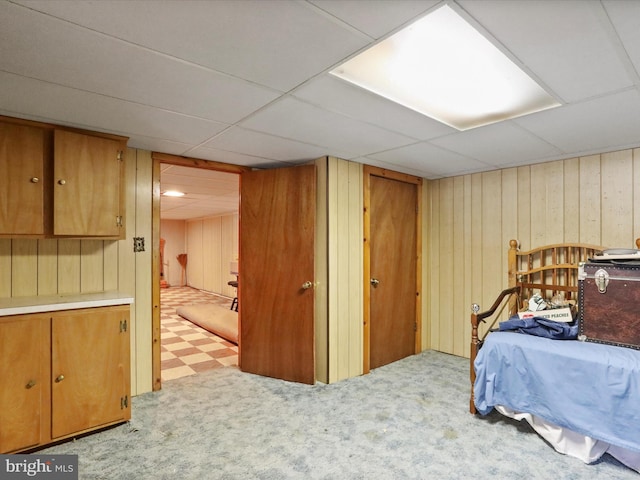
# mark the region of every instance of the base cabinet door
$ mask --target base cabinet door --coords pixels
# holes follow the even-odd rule
[[[129,307],[110,307],[106,308],[71,311],[52,316],[52,440],[69,436],[130,418],[130,408],[129,331]]]
[[[50,402],[49,371],[50,346],[49,341],[49,324],[50,320],[48,315],[22,315],[3,319],[0,323],[0,452],[11,452],[36,446],[48,439]]]

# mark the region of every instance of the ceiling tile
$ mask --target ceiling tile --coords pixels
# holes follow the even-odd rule
[[[502,122],[453,134],[429,141],[433,144],[468,157],[474,158],[486,164],[498,167],[505,165],[511,165],[515,162],[525,163],[537,158],[546,158],[553,155],[561,155],[563,152],[515,124],[510,122]]]
[[[316,74],[320,73],[356,50],[365,46],[369,41],[364,35],[358,34],[301,2],[264,0],[258,1],[219,0],[215,1],[180,0],[117,2],[117,8],[113,8],[114,2],[84,2],[57,0],[41,1],[26,1],[19,2],[29,7],[163,53],[283,91],[287,91]]]
[[[267,158],[282,161],[291,161],[312,160],[321,157],[326,154],[326,149],[321,147],[274,136],[237,127],[233,127],[227,130],[202,146],[207,148],[211,148],[242,153],[253,156]]]
[[[229,123],[233,123],[276,98],[277,92],[136,46],[16,5],[2,3],[0,7],[1,38],[3,47],[0,51],[0,63],[5,71],[87,91],[173,111]],[[29,36],[25,37],[21,26],[28,21],[32,26]],[[51,55],[47,45],[59,45],[59,55]],[[72,55],[64,54],[66,49],[74,51]]]
[[[420,143],[366,156],[367,159],[381,160],[390,164],[413,169],[423,172],[424,178],[435,178],[452,174],[456,175],[479,171],[487,169],[488,165],[474,159],[452,152],[443,149],[425,142]]]
[[[178,142],[149,137],[138,134],[133,135],[129,134],[128,147],[144,150],[160,152],[175,155],[183,155],[183,153],[194,146]]]
[[[370,124],[352,119],[291,98],[284,98],[259,112],[248,120],[241,122],[242,126],[255,130],[286,138],[297,140],[326,148],[328,155],[340,156],[343,151],[350,158],[409,144],[414,143],[414,139],[376,127]]]
[[[640,23],[640,2],[636,1],[620,0],[605,0],[603,4],[622,42],[624,48],[635,68],[636,76],[640,75],[640,30],[638,27]]]
[[[434,174],[426,177],[422,168],[419,169],[407,167],[406,165],[400,165],[395,163],[391,163],[369,157],[362,157],[351,160],[352,161],[385,169],[423,178],[434,179],[440,178],[443,176]]]
[[[185,152],[185,156],[243,166],[259,168],[275,168],[281,166],[290,166],[290,164],[284,163],[273,159],[233,152],[201,146],[199,146]]]
[[[516,1],[487,0],[481,1],[464,0],[459,3],[470,14],[529,69],[566,102],[573,102],[630,86],[632,82],[612,43],[607,28],[601,23],[606,19],[600,2],[576,0]]]
[[[224,124],[174,113],[112,98],[0,72],[0,104],[5,111],[14,112],[26,111],[41,118],[53,119],[58,123],[77,126],[89,129],[131,135],[142,135],[170,141],[198,144],[226,128]]]
[[[366,90],[327,74],[325,74],[302,86],[293,93],[295,97],[358,120],[374,124],[382,128],[400,133],[418,140],[426,140],[458,131],[442,123]]]
[[[559,148],[565,152],[573,152],[577,154],[587,152],[605,151],[610,148],[637,145],[640,141],[640,93],[635,88],[621,93],[573,105],[563,107],[516,119],[514,121],[534,134]]]
[[[421,15],[440,1],[438,0],[343,0],[339,1],[331,0],[310,0],[311,3],[331,14],[371,37],[377,39],[391,31]]]

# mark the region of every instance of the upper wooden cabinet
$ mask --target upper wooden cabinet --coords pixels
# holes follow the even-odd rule
[[[50,180],[45,174],[46,131],[36,127],[6,123],[0,123],[0,195],[3,199],[0,203],[0,232],[9,235],[44,235],[46,226],[45,221],[45,186]]]
[[[0,116],[0,237],[58,237],[124,239],[125,235],[124,166],[127,139],[119,136],[83,131]]]
[[[123,215],[121,207],[121,182],[124,151],[120,141],[56,129],[54,135],[54,200],[53,235],[81,236],[119,237],[123,228]]]

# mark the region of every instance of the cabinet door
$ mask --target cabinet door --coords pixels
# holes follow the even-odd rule
[[[54,314],[52,322],[52,439],[70,435],[130,418],[130,387],[129,354],[129,306],[87,309]]]
[[[123,147],[121,141],[66,131],[56,130],[54,136],[54,210],[53,235],[111,237],[119,237],[123,234],[121,204],[121,180]]]
[[[49,316],[21,315],[0,319],[0,452],[10,452],[35,446],[48,440],[50,394],[49,373],[50,345]]]
[[[0,234],[15,235],[44,235],[45,222],[43,189],[46,181],[44,168],[45,152],[45,131],[36,127],[6,123],[0,123]]]

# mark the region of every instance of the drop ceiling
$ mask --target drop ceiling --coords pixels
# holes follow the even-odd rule
[[[432,179],[517,166],[640,146],[640,1],[630,0],[482,0],[446,1],[560,102],[561,107],[461,132],[329,75],[329,70],[446,2],[431,0],[179,0],[84,1],[68,0],[0,0],[0,114],[129,136],[129,147],[259,168],[271,168],[294,165],[327,155]],[[163,171],[163,183],[181,181],[192,193],[192,214],[185,207],[181,215],[202,216],[198,196],[207,196],[203,174],[193,175],[174,167]],[[227,191],[208,203],[220,202],[219,211],[225,210],[232,194]],[[177,219],[178,205],[163,202],[163,210],[171,206]]]

